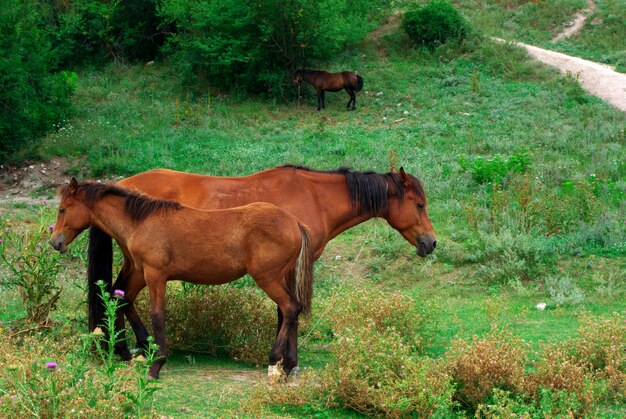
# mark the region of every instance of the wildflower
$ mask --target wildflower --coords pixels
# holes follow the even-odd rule
[[[51,230],[55,229],[54,228],[54,225],[50,225],[47,227]]]
[[[55,362],[47,362],[46,364],[46,368],[48,368],[50,370],[55,370],[57,368],[58,364]]]
[[[100,336],[105,335],[100,327],[95,327],[92,333],[92,334],[96,336]]]
[[[114,291],[114,296],[118,298],[123,298],[125,296],[125,292],[122,290],[117,289],[115,290]]]

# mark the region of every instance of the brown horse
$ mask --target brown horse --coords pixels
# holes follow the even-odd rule
[[[309,70],[297,70],[293,81],[294,85],[299,85],[303,81],[309,83],[316,88],[318,104],[317,109],[319,111],[325,107],[325,91],[336,92],[345,89],[349,95],[350,99],[347,105],[347,109],[356,110],[356,92],[360,91],[363,87],[364,81],[362,77],[352,72],[345,71],[337,73],[330,73],[325,71]]]
[[[315,171],[304,167],[290,166],[281,166],[247,176],[239,177],[224,177],[206,176],[163,169],[151,170],[119,181],[117,185],[133,190],[140,191],[155,198],[173,200],[195,208],[210,209],[224,209],[259,201],[271,203],[293,214],[309,228],[315,260],[319,258],[328,242],[342,232],[374,217],[382,217],[412,245],[416,247],[417,254],[423,257],[435,250],[436,239],[427,211],[427,202],[424,190],[418,179],[402,170],[385,174],[352,171],[345,168],[329,171]],[[112,291],[112,244],[110,236],[95,227],[90,232],[88,279],[89,330],[102,324],[103,310],[96,281],[103,280],[107,289]],[[133,305],[129,304],[124,307],[124,311],[132,327],[140,347],[146,347],[148,334]],[[132,261],[125,253],[124,264],[115,284],[115,288],[124,289],[128,274],[132,269]],[[116,349],[122,357],[128,359],[130,354],[124,342]],[[118,320],[117,327],[123,331],[124,320],[122,315]],[[283,320],[279,309],[278,328]]]
[[[269,357],[269,373],[275,373],[279,366],[287,375],[297,364],[297,323],[300,312],[307,314],[310,310],[312,291],[312,270],[313,256],[307,229],[293,215],[271,204],[255,203],[225,210],[204,211],[183,206],[175,202],[155,200],[120,187],[91,182],[78,184],[75,178],[60,192],[61,198],[57,220],[49,243],[63,253],[79,233],[91,225],[97,227],[111,236],[119,243],[126,257],[132,261],[124,288],[127,305],[132,305],[139,291],[148,285],[155,342],[159,345],[157,361],[150,368],[150,376],[157,379],[167,353],[164,330],[166,281],[181,280],[198,284],[221,284],[233,281],[248,273],[278,306],[284,320],[278,332]]]

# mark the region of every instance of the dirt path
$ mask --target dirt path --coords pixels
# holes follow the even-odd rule
[[[559,69],[563,74],[570,73],[578,79],[581,85],[587,92],[604,100],[612,106],[626,113],[626,74],[620,73],[615,71],[609,66],[582,59],[557,52],[544,49],[519,42],[512,43],[524,48],[532,58]],[[500,42],[507,42],[501,39],[494,38]]]
[[[563,74],[570,73],[578,79],[581,85],[587,92],[604,100],[612,106],[626,113],[626,74],[616,72],[609,66],[601,64],[519,42],[514,42],[514,44],[524,48],[532,58],[559,69]],[[595,1],[588,0],[588,7],[575,15],[571,25],[553,38],[551,42],[570,37],[576,34],[580,31],[589,15],[596,9]],[[506,41],[496,38],[500,42]]]
[[[561,32],[554,37],[550,42],[556,42],[562,39],[571,37],[579,32],[590,14],[596,9],[596,5],[594,1],[588,0],[588,7],[582,10],[576,14],[574,18],[571,22],[571,25]]]

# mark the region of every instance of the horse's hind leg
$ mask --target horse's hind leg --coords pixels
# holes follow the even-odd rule
[[[350,99],[347,104],[347,109],[350,110],[355,110],[356,106],[356,95],[353,89],[347,89],[346,90],[350,97]]]
[[[273,275],[266,274],[262,276],[256,274],[253,277],[257,283],[277,305],[282,315],[282,321],[269,357],[268,375],[273,376],[285,374],[289,374],[293,368],[297,366],[297,346],[291,343],[294,333],[297,334],[297,328],[298,316],[301,310],[301,306],[288,288],[284,281],[276,282],[278,281],[268,278],[277,278]],[[278,278],[285,278],[285,274],[280,274]],[[282,362],[282,372],[280,367]]]
[[[323,91],[322,91],[318,89],[317,92],[317,99],[318,103],[317,107],[317,111],[320,111],[322,107],[323,95]]]
[[[325,91],[322,90],[321,95],[322,104],[322,108],[325,108]]]

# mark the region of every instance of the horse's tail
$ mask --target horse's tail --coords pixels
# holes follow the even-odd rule
[[[295,291],[296,297],[302,308],[301,314],[309,315],[311,311],[311,306],[313,291],[313,251],[309,232],[306,226],[299,224],[301,235],[301,245],[300,252],[298,256],[295,268]]]
[[[102,280],[105,285],[105,291],[110,293],[112,288],[112,264],[113,260],[112,241],[111,236],[94,226],[90,228],[89,239],[88,264],[88,320],[89,330],[91,331],[102,324],[104,319],[104,307],[102,303],[100,287],[97,285],[97,281]]]
[[[355,91],[361,91],[364,85],[364,80],[360,75],[356,75],[357,80],[355,88]]]

